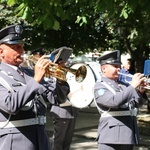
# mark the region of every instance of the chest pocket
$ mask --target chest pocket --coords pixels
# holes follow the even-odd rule
[[[13,89],[4,78],[0,77],[0,84],[4,87],[9,91],[12,93],[14,92],[16,87],[20,86],[24,86],[25,85],[19,82],[13,84],[11,85],[15,88]],[[26,111],[32,108],[33,104],[33,101],[28,102],[24,107],[23,106],[21,110]]]
[[[116,89],[114,89],[109,85],[105,82],[102,82],[103,85],[107,87],[107,89],[109,89],[115,96],[116,94],[116,92],[121,92],[122,90],[120,86],[115,90]],[[119,107],[123,108],[127,108],[128,106],[128,102],[126,103]]]

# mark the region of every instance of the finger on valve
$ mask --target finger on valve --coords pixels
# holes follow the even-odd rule
[[[143,74],[139,73],[135,73],[137,74],[134,74],[132,78],[131,85],[135,88],[136,88],[141,85],[141,84],[144,80],[146,78],[143,78]]]

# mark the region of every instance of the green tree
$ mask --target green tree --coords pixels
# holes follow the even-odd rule
[[[111,41],[111,47],[118,48],[123,52],[125,51],[129,53],[134,62],[135,68],[135,72],[139,71],[142,72],[143,70],[144,60],[149,58],[149,50],[150,38],[149,40],[150,33],[148,29],[150,27],[148,27],[150,23],[150,11],[148,8],[150,1],[146,0],[144,2],[140,0],[134,1],[133,0],[125,1],[119,2],[121,1],[115,1],[111,0],[110,7],[106,2],[106,0],[103,4],[103,8],[104,6],[106,11],[107,9],[107,15],[105,19],[106,21],[107,19],[107,24],[113,34],[113,41]],[[101,9],[99,3],[97,10]]]
[[[52,9],[52,10],[49,9],[50,12],[52,12],[51,15],[55,16],[55,19],[59,20],[59,29],[53,26],[54,24],[45,23],[45,19],[37,19],[40,18],[44,18],[45,13],[46,15],[45,8],[44,10],[46,4],[47,7],[48,5],[45,1],[43,9],[42,5],[40,0],[39,5],[35,6],[37,7],[35,8],[39,10],[38,14],[36,11],[29,1],[28,6],[32,12],[28,11],[22,11],[26,9],[24,8],[26,7],[21,7],[22,5],[22,1],[17,1],[20,2],[14,1],[7,1],[11,9],[12,9],[12,7],[15,11],[11,13],[16,16],[20,16],[19,19],[22,18],[22,20],[24,20],[28,22],[26,28],[26,40],[28,44],[27,49],[32,49],[36,46],[40,45],[44,45],[45,49],[51,50],[52,49],[61,46],[65,45],[74,48],[74,52],[75,54],[79,54],[87,52],[92,50],[95,48],[103,47],[107,47],[107,43],[105,39],[109,38],[110,35],[105,27],[106,26],[104,23],[99,26],[98,27],[98,23],[95,22],[95,19],[99,18],[99,14],[91,16],[94,19],[89,19],[90,23],[86,25],[86,22],[85,17],[80,17],[76,14],[80,13],[80,7],[76,7],[75,3],[69,3],[69,1],[67,6],[67,2],[63,3],[65,18],[64,15],[55,15],[59,13],[62,14],[62,13],[58,11],[61,9],[57,9],[58,13],[54,12],[52,7],[48,7]],[[48,19],[50,20],[54,20],[53,17],[49,16]],[[45,12],[41,13],[43,14],[39,13],[40,9]],[[24,4],[23,6],[27,6],[27,3],[26,5]],[[31,17],[30,14],[34,14]],[[55,3],[55,7],[57,6]],[[52,5],[52,3],[49,4]],[[48,28],[45,27],[48,26]],[[37,8],[40,7],[42,8]],[[24,15],[27,14],[29,15]],[[12,6],[13,3],[13,7]]]
[[[39,44],[43,44],[47,49],[51,49],[57,47],[65,45],[74,48],[76,54],[82,52],[91,51],[95,48],[100,49],[101,47],[105,50],[114,49],[118,49],[122,52],[128,52],[131,56],[134,62],[136,72],[138,71],[143,72],[143,64],[144,60],[149,58],[149,48],[150,43],[149,38],[150,33],[149,29],[150,21],[150,11],[149,7],[150,1],[148,0],[143,1],[141,0],[99,0],[64,0],[66,1],[58,0],[45,0],[41,1],[37,0],[1,0],[1,4],[8,4],[6,10],[12,10],[10,16],[13,15],[20,20],[26,21],[27,29],[29,28],[36,32],[31,33],[28,29],[28,40],[29,45],[34,47],[37,43],[36,42],[37,40]],[[31,38],[34,40],[29,40]]]

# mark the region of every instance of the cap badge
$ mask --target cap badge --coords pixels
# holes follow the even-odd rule
[[[16,25],[15,27],[15,31],[17,34],[21,34],[23,30],[21,26],[20,25]]]

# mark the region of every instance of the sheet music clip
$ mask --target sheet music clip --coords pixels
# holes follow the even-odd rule
[[[66,62],[67,62],[68,58],[69,58],[73,51],[73,49],[68,47],[64,47],[66,46],[62,47],[61,47],[53,51],[50,56],[50,60],[54,62],[55,63],[56,63],[61,60],[61,61]]]
[[[150,74],[150,60],[145,60],[144,67],[144,74],[145,76],[149,76]]]

